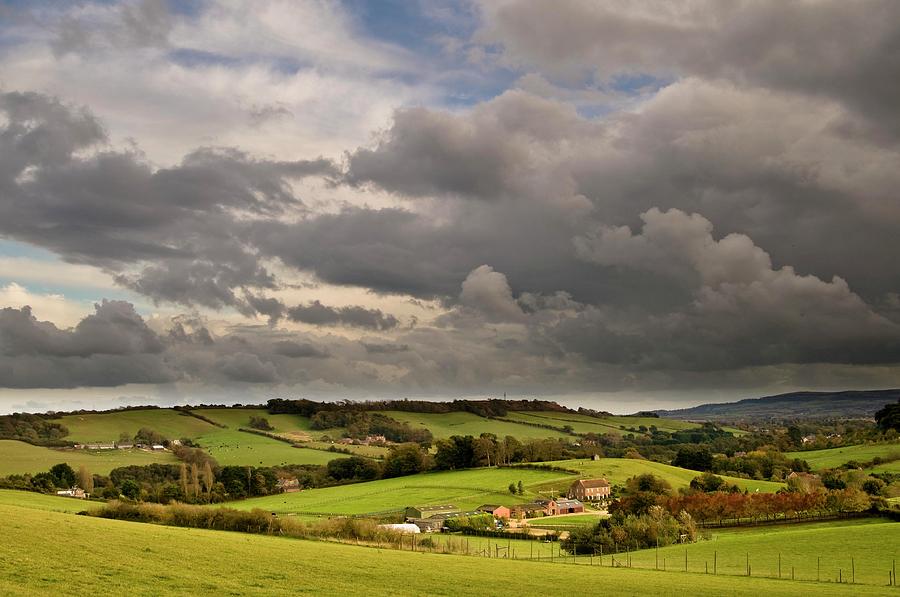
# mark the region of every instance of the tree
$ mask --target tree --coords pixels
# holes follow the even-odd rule
[[[339,481],[344,480],[356,480],[365,481],[377,479],[381,472],[378,463],[370,459],[357,456],[353,456],[346,458],[340,458],[329,461],[326,467],[329,476]]]
[[[877,424],[883,431],[893,430],[900,431],[900,400],[895,404],[888,404],[876,412],[874,416]]]
[[[54,480],[54,484],[58,487],[72,488],[76,483],[76,475],[74,470],[66,463],[61,463],[53,466],[49,471]]]
[[[509,492],[514,495],[517,493],[517,487],[515,483],[514,482],[509,484],[508,489]]]
[[[656,495],[667,495],[671,493],[672,489],[671,485],[665,480],[648,473],[646,473],[629,478],[626,482],[625,489],[626,494],[630,495],[634,495],[638,493],[648,493]]]
[[[712,454],[707,446],[693,446],[690,445],[681,447],[672,463],[675,466],[700,471],[709,471],[712,467]]]
[[[188,493],[188,473],[186,464],[182,462],[180,466],[179,485],[181,489],[182,495],[186,496]]]
[[[275,429],[268,421],[265,417],[257,416],[250,416],[250,427],[256,429],[266,431],[271,431]]]
[[[215,482],[215,479],[211,464],[208,460],[204,464],[202,477],[204,486],[208,496],[211,492]]]
[[[517,486],[517,492],[520,496],[524,494],[524,486],[522,480],[519,480]]]
[[[128,478],[122,485],[120,489],[122,495],[129,499],[137,501],[140,496],[141,490],[139,485],[134,481]]]
[[[82,465],[79,469],[78,478],[78,484],[86,493],[91,494],[94,492],[94,486],[93,475],[88,470],[86,466]]]
[[[191,483],[190,492],[193,497],[196,498],[200,495],[200,488],[199,471],[198,467],[196,463],[192,463],[190,471],[191,477]]]
[[[392,448],[384,462],[384,471],[383,476],[386,478],[403,476],[415,474],[427,470],[429,466],[429,458],[426,452],[417,444],[402,444]]]

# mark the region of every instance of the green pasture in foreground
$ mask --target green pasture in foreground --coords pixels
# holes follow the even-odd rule
[[[576,479],[564,473],[524,469],[494,468],[428,473],[327,488],[306,490],[301,492],[260,497],[233,503],[234,507],[242,509],[260,508],[277,512],[310,512],[332,515],[366,514],[400,510],[408,506],[417,505],[453,504],[463,509],[472,509],[486,503],[513,504],[535,499],[538,495],[527,490],[530,486],[562,479]],[[525,485],[526,491],[524,496],[513,496],[508,491],[508,485],[520,481]]]
[[[631,459],[609,458],[603,458],[597,461],[585,459],[557,461],[543,463],[579,471],[582,476],[591,478],[598,477],[606,478],[611,484],[623,485],[628,478],[641,474],[650,473],[669,482],[675,489],[688,486],[691,480],[702,473],[651,461]],[[746,489],[752,492],[774,492],[783,487],[781,483],[723,476],[729,484],[736,484],[742,489]]]
[[[256,434],[240,431],[236,429],[216,429],[201,436],[196,441],[221,465],[275,466],[289,464],[324,464],[336,458],[347,457],[345,455],[307,448],[298,448],[284,442]]]
[[[838,467],[852,460],[863,462],[870,461],[876,457],[886,458],[895,457],[900,458],[900,443],[865,444],[817,450],[789,452],[785,454],[790,458],[798,458],[807,461],[814,470]]]
[[[194,438],[216,428],[206,422],[171,409],[146,409],[114,412],[66,415],[57,420],[68,428],[69,433],[66,439],[75,442],[110,442],[117,441],[123,432],[132,437],[141,428],[145,427],[155,430],[168,439]]]
[[[748,553],[752,575],[778,577],[778,558],[780,553],[782,578],[790,578],[792,566],[797,579],[816,580],[818,574],[822,581],[837,581],[839,574],[844,581],[851,580],[855,566],[855,582],[876,585],[886,585],[893,561],[900,556],[900,524],[879,519],[865,519],[851,524],[830,523],[811,525],[782,525],[716,532],[711,540],[688,545],[672,546],[659,549],[660,567],[664,561],[667,568],[683,570],[686,552],[689,571],[705,572],[707,564],[712,573],[714,556],[719,574],[745,574]],[[656,564],[656,550],[644,550],[631,554],[633,567],[653,568]]]
[[[170,452],[153,452],[135,449],[125,450],[92,451],[68,449],[54,449],[36,446],[15,440],[0,440],[0,476],[42,472],[57,464],[65,462],[76,470],[83,465],[92,473],[106,475],[114,468],[131,465],[145,465],[157,463],[174,463],[178,461]]]
[[[565,437],[572,438],[566,434],[550,429],[544,429],[510,422],[484,418],[474,414],[466,412],[436,413],[415,413],[396,411],[385,411],[384,414],[400,421],[409,423],[412,427],[423,427],[431,431],[435,438],[444,438],[456,435],[470,435],[477,437],[483,433],[494,433],[499,439],[509,435],[521,440]]]
[[[31,492],[0,489],[0,506],[14,506],[38,510],[74,513],[101,507],[104,503],[67,497],[61,497]]]
[[[668,573],[634,569],[541,564],[543,563],[368,548],[350,545],[160,526],[76,516],[0,505],[0,595],[23,596],[96,592],[98,586],[110,594],[149,595],[294,595],[300,592],[327,595],[467,595],[492,596],[532,594],[558,594],[561,587],[607,587],[617,594],[644,595],[763,595],[777,597],[801,594],[836,596],[848,594],[848,586],[694,574]],[[852,587],[855,594],[894,595],[893,587]]]

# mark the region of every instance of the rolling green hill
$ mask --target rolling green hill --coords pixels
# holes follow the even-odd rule
[[[702,473],[694,471],[660,463],[644,460],[609,458],[603,458],[597,461],[591,460],[569,460],[549,462],[547,464],[580,471],[583,477],[604,477],[612,484],[623,485],[628,478],[641,474],[649,473],[662,478],[669,482],[673,488],[687,487],[692,479]],[[722,476],[727,482],[735,484],[742,489],[746,489],[750,491],[774,492],[785,486],[781,483]]]
[[[200,594],[219,595],[294,595],[300,592],[333,595],[485,595],[559,594],[562,587],[601,587],[621,595],[764,595],[775,597],[801,594],[835,596],[848,594],[849,587],[823,583],[805,583],[765,579],[657,572],[637,569],[544,564],[533,562],[378,549],[323,542],[296,540],[267,536],[167,527],[85,517],[0,505],[0,564],[0,593],[11,596],[55,595],[67,593],[95,593],[100,586],[106,593],[146,596]],[[868,595],[894,595],[895,588],[857,585],[852,593]]]
[[[431,431],[435,438],[444,438],[456,435],[470,435],[477,437],[482,433],[492,433],[500,438],[510,435],[522,440],[527,439],[542,439],[550,437],[571,437],[566,434],[550,429],[543,429],[495,419],[489,419],[467,412],[455,412],[434,414],[430,413],[416,413],[397,411],[383,411],[384,414],[400,421],[409,423],[412,427],[423,427]]]
[[[475,508],[485,503],[513,504],[532,500],[538,495],[527,490],[524,496],[513,496],[508,491],[508,485],[521,480],[527,488],[556,480],[576,478],[564,473],[524,469],[496,468],[482,468],[457,471],[428,473],[327,488],[306,490],[301,492],[254,498],[234,503],[234,507],[241,509],[261,508],[270,511],[287,513],[296,512],[329,515],[356,515],[401,510],[407,506],[451,503],[463,509]]]
[[[216,430],[204,434],[195,440],[222,466],[233,465],[272,466],[291,464],[325,464],[329,461],[347,455],[308,448],[298,448],[287,443],[259,435],[232,429],[213,428]]]
[[[111,442],[119,439],[120,434],[124,433],[131,437],[142,427],[153,429],[169,439],[194,438],[217,428],[206,422],[171,409],[147,409],[100,413],[78,414],[64,416],[57,420],[70,430],[66,439],[76,442]]]
[[[865,444],[818,450],[790,452],[785,454],[790,458],[798,458],[807,461],[814,470],[838,467],[850,461],[866,462],[878,457],[885,459],[900,459],[900,442],[893,443]]]
[[[114,468],[130,465],[146,465],[156,463],[177,463],[177,459],[170,452],[153,452],[142,450],[113,450],[96,452],[92,451],[67,449],[55,449],[40,447],[14,440],[0,440],[0,476],[15,474],[37,473],[47,470],[54,465],[65,462],[76,470],[84,464],[91,473],[107,475]]]

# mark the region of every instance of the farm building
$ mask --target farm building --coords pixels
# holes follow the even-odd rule
[[[600,478],[595,479],[582,479],[574,482],[570,487],[566,496],[570,499],[594,501],[608,498],[610,494],[610,484],[606,479]]]
[[[476,509],[479,512],[492,514],[495,518],[504,519],[509,519],[511,515],[510,508],[504,507],[506,506],[486,504],[481,506]]]
[[[512,517],[519,519],[536,517],[546,515],[547,506],[541,503],[536,502],[532,503],[520,504],[515,505],[510,508]]]
[[[409,523],[400,523],[396,524],[385,524],[377,525],[381,528],[405,534],[419,534],[421,531],[420,527],[415,524]]]
[[[458,513],[459,509],[456,505],[446,505],[422,506],[411,506],[406,508],[405,513],[405,517],[411,519],[426,519],[438,515],[445,514]]]
[[[555,510],[554,514],[559,514],[584,513],[584,507],[583,503],[575,499],[560,499],[555,501]]]
[[[299,492],[300,490],[300,484],[298,479],[294,478],[279,478],[276,483],[276,487],[286,493]]]
[[[80,499],[86,499],[88,496],[85,491],[77,487],[72,488],[67,490],[60,490],[55,493],[59,496],[79,498]]]

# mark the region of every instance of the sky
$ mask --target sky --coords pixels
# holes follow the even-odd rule
[[[0,2],[0,412],[105,408],[130,404],[257,403],[276,396],[321,399],[507,397],[544,398],[621,413],[806,390],[900,387],[900,3],[893,0],[674,0],[437,0]]]

